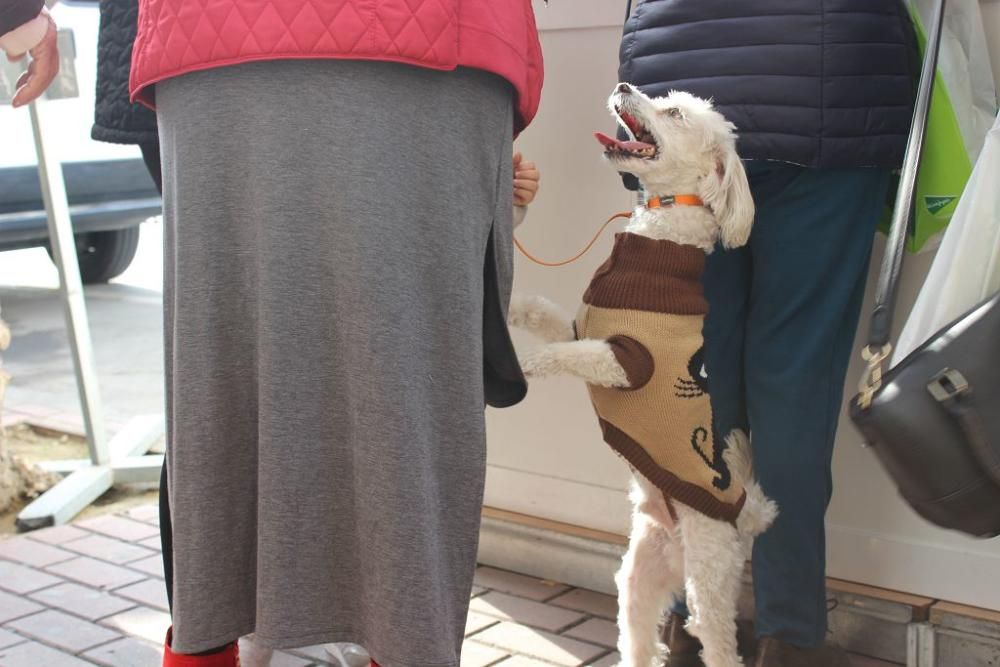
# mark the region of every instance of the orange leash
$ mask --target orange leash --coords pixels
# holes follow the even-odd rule
[[[515,236],[514,243],[520,252],[531,261],[542,266],[549,267],[561,267],[572,263],[583,257],[594,245],[609,225],[615,220],[621,218],[631,218],[631,212],[622,212],[614,215],[605,222],[587,245],[581,251],[571,258],[562,261],[554,262],[550,262],[539,259],[530,253]]]
[[[605,222],[592,239],[578,254],[566,260],[557,262],[549,262],[536,258],[524,247],[515,236],[514,243],[520,252],[531,261],[542,266],[551,267],[561,267],[577,261],[591,249],[609,225],[615,220],[621,218],[630,218],[633,214],[629,212],[622,212],[614,215]],[[653,209],[677,206],[684,206],[701,207],[705,206],[704,201],[699,196],[690,194],[678,194],[651,198],[646,201],[646,208]]]

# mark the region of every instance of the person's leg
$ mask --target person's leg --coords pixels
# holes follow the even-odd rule
[[[173,548],[172,543],[172,532],[167,484],[167,472],[165,459],[161,472],[159,487],[159,505],[160,535],[165,585],[168,604],[168,608],[172,609],[173,566],[172,561]]]
[[[752,273],[751,253],[748,247],[724,250],[720,247],[708,255],[703,280],[705,295],[710,307],[704,326],[705,352],[704,356],[716,432],[724,435],[734,429],[748,430],[744,384],[744,340]],[[761,199],[761,193],[756,191],[768,175],[765,171],[748,162],[747,169],[755,199]],[[689,613],[684,599],[677,599],[671,610],[686,619]]]
[[[888,185],[888,172],[872,169],[814,170],[774,165],[774,172],[787,175],[782,189],[759,204],[751,245],[753,274],[746,338],[745,382],[756,472],[766,494],[779,505],[779,518],[756,542],[753,556],[757,633],[803,648],[822,645],[827,628],[824,515],[831,495],[831,458],[847,366],[857,327],[873,237]]]
[[[147,169],[156,186],[158,191],[162,194],[163,189],[162,184],[162,170],[159,142],[140,143],[139,146],[143,159]]]

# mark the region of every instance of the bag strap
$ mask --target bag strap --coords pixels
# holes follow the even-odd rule
[[[867,409],[875,392],[881,387],[883,364],[892,352],[891,335],[894,309],[906,246],[907,233],[913,219],[916,185],[924,144],[941,40],[946,0],[938,0],[927,43],[917,92],[913,118],[905,154],[889,233],[878,280],[868,342],[861,356],[868,362],[867,371],[862,379],[859,403],[861,407]]]

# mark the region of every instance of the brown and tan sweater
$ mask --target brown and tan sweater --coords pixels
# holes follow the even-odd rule
[[[609,341],[630,382],[628,390],[589,385],[590,394],[607,443],[670,498],[712,517],[734,523],[746,498],[743,487],[733,479],[722,457],[724,443],[715,435],[703,361],[702,323],[708,308],[701,284],[706,255],[700,249],[627,233],[618,234],[610,258],[597,270],[584,296],[584,305],[576,321],[577,337]]]

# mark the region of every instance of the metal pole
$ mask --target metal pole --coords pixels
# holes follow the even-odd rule
[[[111,462],[105,431],[92,345],[64,180],[60,162],[52,158],[54,152],[45,134],[37,101],[29,105],[42,192],[48,219],[48,226],[53,256],[59,272],[61,298],[63,302],[66,323],[73,360],[88,446],[92,462],[96,465],[105,465]]]
[[[900,177],[899,187],[892,217],[892,222],[876,291],[876,303],[869,341],[869,347],[875,349],[887,345],[891,337],[891,324],[898,282],[897,278],[905,255],[905,238],[913,217],[917,179],[927,128],[945,14],[946,0],[938,0],[926,44],[926,49],[908,142]]]

